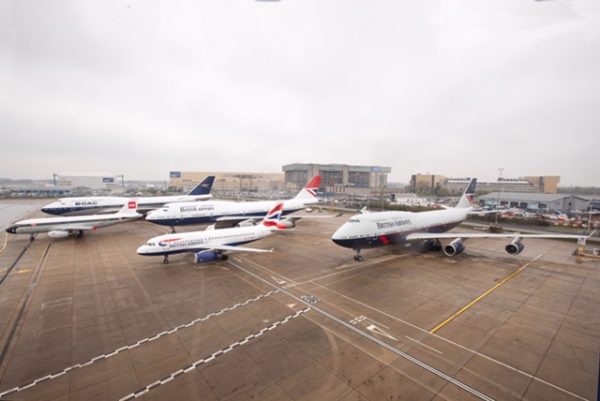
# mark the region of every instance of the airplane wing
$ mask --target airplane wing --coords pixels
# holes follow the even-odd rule
[[[235,216],[226,216],[222,217],[219,217],[214,225],[216,229],[226,228],[235,226],[243,222],[246,222],[253,225],[262,220],[262,217]]]
[[[61,231],[75,231],[84,230],[82,231],[89,230],[95,230],[97,226],[96,223],[78,223],[76,224],[67,224],[58,228],[56,228],[56,230]]]
[[[261,249],[246,247],[236,246],[224,245],[221,245],[217,246],[211,247],[207,250],[224,251],[235,251],[248,252],[265,253],[269,253],[273,252],[273,249]]]
[[[471,233],[447,232],[445,233],[414,233],[406,235],[406,240],[442,239],[459,238],[465,239],[470,238],[536,238],[559,239],[573,239],[578,240],[588,238],[588,235],[557,234],[523,234],[514,232],[512,233]]]

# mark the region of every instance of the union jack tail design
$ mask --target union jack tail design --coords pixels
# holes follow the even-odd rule
[[[266,227],[273,227],[279,229],[284,229],[288,227],[281,223],[281,218],[283,210],[283,203],[279,202],[271,209],[263,219],[262,224]]]

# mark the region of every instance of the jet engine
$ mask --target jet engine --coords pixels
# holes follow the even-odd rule
[[[194,254],[194,262],[198,264],[203,263],[210,262],[218,260],[225,260],[228,258],[227,255],[222,255],[217,252],[211,251],[201,251]]]
[[[512,242],[505,247],[505,249],[507,253],[512,255],[516,255],[520,254],[523,250],[524,248],[524,244],[522,243],[520,238],[515,238]]]
[[[61,238],[65,238],[69,236],[69,233],[66,231],[57,230],[53,230],[48,232],[48,237],[55,239]]]
[[[444,246],[443,250],[444,254],[450,257],[457,255],[461,253],[465,250],[465,247],[463,243],[461,238],[458,238],[454,240],[449,244],[445,246]]]
[[[296,225],[295,221],[294,219],[284,218],[286,219],[282,219],[279,223],[280,226],[284,226],[285,229],[290,229],[295,227]]]

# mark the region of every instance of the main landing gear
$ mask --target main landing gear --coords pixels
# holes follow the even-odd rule
[[[163,264],[169,264],[168,255],[164,255]]]
[[[355,249],[356,254],[354,256],[354,260],[358,262],[364,261],[363,260],[363,256],[361,254],[361,249]]]
[[[228,255],[224,254],[221,254],[220,257],[221,260],[224,261],[228,260]]]
[[[176,231],[175,226],[171,226],[171,233],[176,233]]]
[[[77,235],[75,236],[78,238],[82,238],[84,234],[84,231],[83,230],[79,230]]]
[[[431,251],[438,252],[442,250],[442,245],[439,239],[429,239],[424,241],[424,250],[427,252]]]

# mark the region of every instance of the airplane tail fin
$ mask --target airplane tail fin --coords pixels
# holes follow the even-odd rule
[[[213,183],[214,182],[215,176],[207,176],[204,180],[191,190],[187,195],[206,195],[210,194]]]
[[[129,199],[125,204],[116,214],[120,216],[133,216],[138,214],[137,211],[137,201],[134,199]]]
[[[318,175],[316,175],[305,185],[295,197],[294,199],[298,200],[318,202],[317,196],[317,192],[321,182],[321,177]]]
[[[475,204],[474,197],[476,186],[477,178],[472,178],[469,184],[465,190],[458,203],[456,208],[469,208]]]
[[[288,228],[286,225],[281,222],[281,218],[283,210],[283,202],[279,202],[272,208],[269,211],[263,219],[261,224],[266,227],[270,228],[274,231],[281,230]]]

